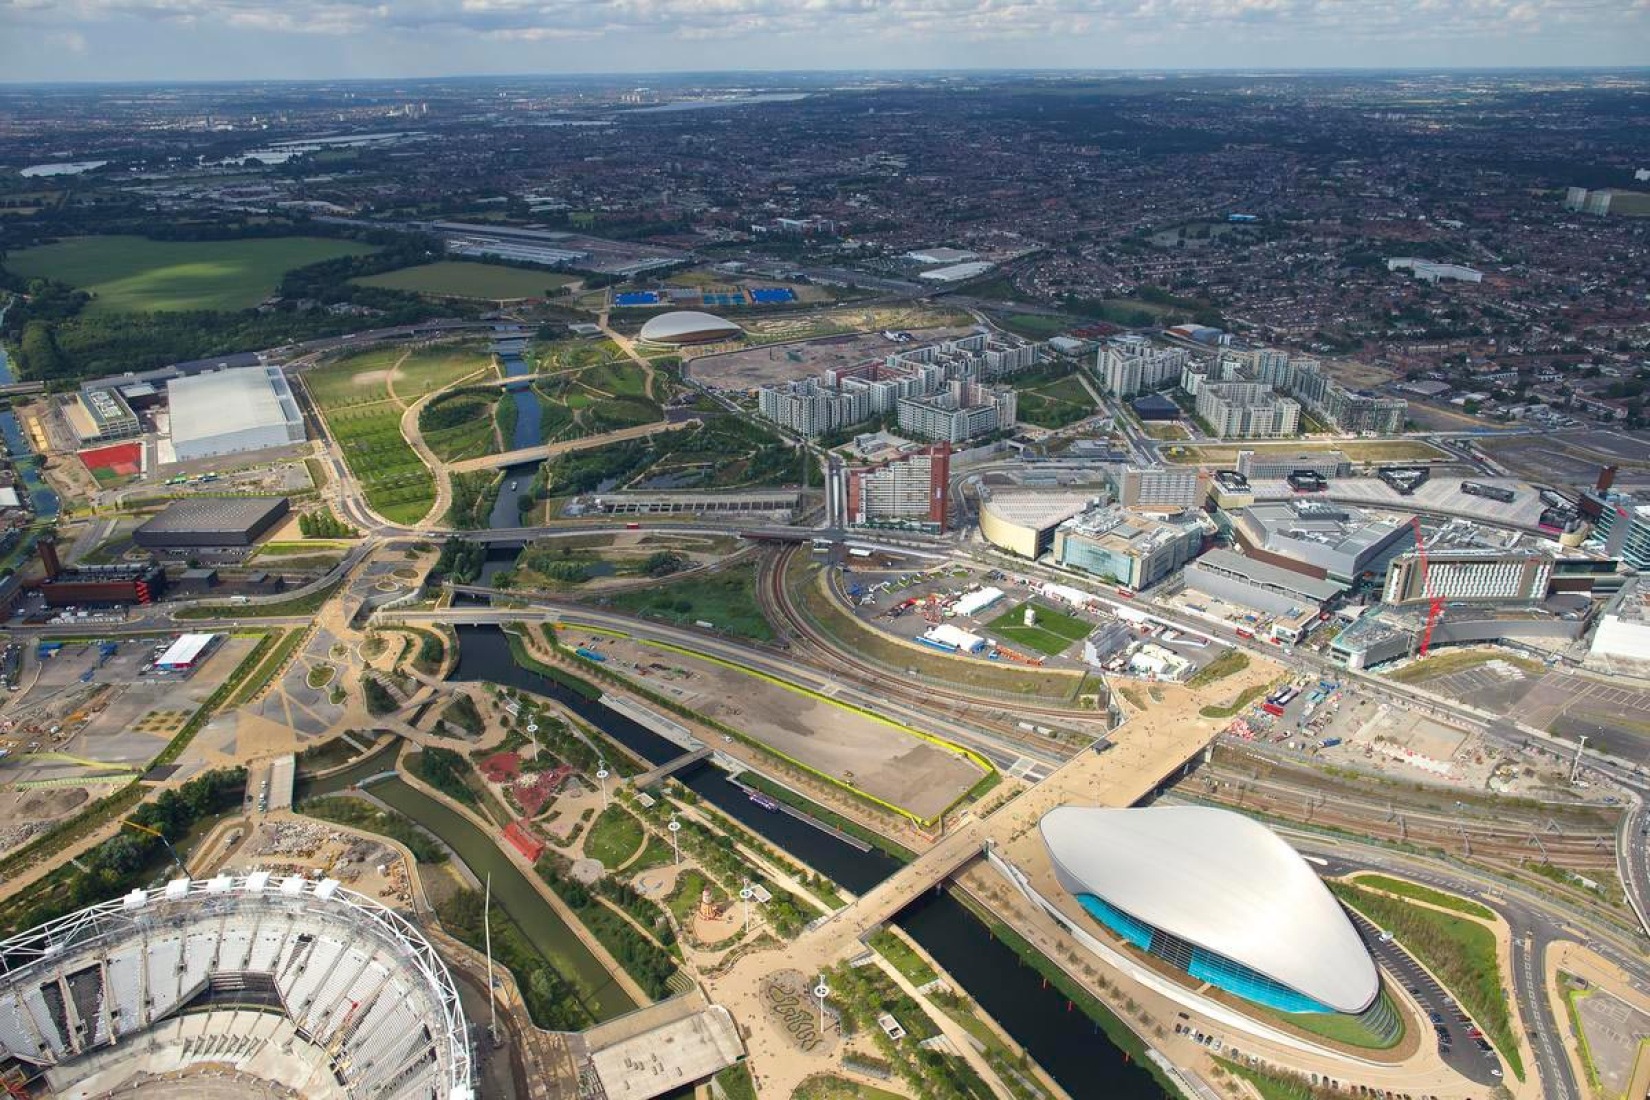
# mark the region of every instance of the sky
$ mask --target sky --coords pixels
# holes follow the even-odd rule
[[[672,71],[1061,68],[1082,69],[1650,66],[1650,0],[0,0],[0,81],[192,80],[425,77],[470,74],[642,73]]]

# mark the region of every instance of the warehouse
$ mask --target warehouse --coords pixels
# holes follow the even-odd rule
[[[171,442],[177,461],[183,461],[260,450],[303,442],[306,436],[303,418],[285,378],[279,367],[263,366],[215,371],[173,379],[168,384]]]
[[[986,649],[988,643],[985,638],[963,630],[948,623],[943,623],[931,628],[917,640],[944,651],[977,654]]]
[[[209,653],[214,643],[220,636],[212,633],[182,634],[156,658],[154,664],[155,669],[162,672],[182,672],[193,671]]]
[[[269,498],[204,498],[175,502],[136,529],[132,540],[140,547],[153,550],[184,550],[220,547],[248,547],[279,523],[291,510],[287,497]]]
[[[973,616],[988,608],[1004,597],[1005,593],[1001,589],[994,587],[984,587],[962,595],[951,608],[959,616]]]

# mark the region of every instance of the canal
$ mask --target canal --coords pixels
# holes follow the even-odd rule
[[[0,435],[7,453],[11,458],[19,478],[28,494],[37,519],[51,519],[59,513],[59,498],[45,483],[39,469],[40,461],[24,433],[16,414],[8,407],[0,413]],[[0,384],[8,384],[15,381],[6,350],[0,345]],[[8,302],[6,309],[0,309],[0,323],[10,306]]]
[[[579,989],[585,1004],[597,1021],[609,1019],[636,1008],[636,1002],[620,987],[522,872],[497,846],[496,840],[460,814],[396,777],[373,782],[368,790],[377,799],[423,826],[442,840],[480,880],[491,874],[493,901],[513,920],[525,937],[559,972]],[[346,769],[323,779],[300,783],[299,799],[341,792],[365,779],[393,769],[399,741]]]
[[[1146,1067],[1131,1061],[1083,1012],[1073,1006],[951,896],[939,891],[900,914],[897,922],[940,962],[982,1008],[993,1016],[1075,1099],[1139,1100],[1162,1097],[1163,1091]],[[877,849],[864,853],[789,815],[765,812],[713,767],[699,766],[677,776],[693,791],[785,851],[856,892],[864,893],[898,868],[897,862]],[[651,763],[664,763],[684,751],[623,715],[515,663],[504,633],[498,627],[459,626],[460,655],[452,679],[495,683],[550,697]]]
[[[519,379],[505,386],[515,406],[514,424],[506,424],[506,449],[517,450],[537,445],[543,441],[543,411],[541,401],[531,382],[531,367],[511,345],[495,348],[506,379]],[[528,462],[506,468],[503,472],[503,482],[488,521],[488,528],[510,528],[520,526],[524,500],[529,500],[531,485],[538,471],[540,463]]]

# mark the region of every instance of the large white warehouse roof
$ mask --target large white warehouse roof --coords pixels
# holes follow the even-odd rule
[[[303,419],[280,368],[259,366],[206,372],[171,380],[168,384],[171,440],[179,460],[261,449],[304,440]]]
[[[1075,891],[1087,892],[1144,923],[1225,957],[1340,1012],[1359,1013],[1372,1005],[1380,989],[1377,969],[1352,923],[1309,865],[1269,828],[1241,814],[1208,807],[1172,806],[1135,809],[1061,807],[1044,816],[1039,827],[1062,884]]]

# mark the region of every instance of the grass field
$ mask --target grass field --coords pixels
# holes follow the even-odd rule
[[[1239,649],[1231,649],[1200,669],[1187,680],[1187,687],[1199,688],[1213,683],[1247,669],[1250,663],[1248,655]]]
[[[610,870],[618,868],[638,852],[645,838],[645,834],[639,819],[619,805],[611,803],[593,822],[584,843],[585,856],[600,861]]]
[[[1042,340],[1058,335],[1081,323],[1070,316],[1015,313],[994,318],[999,325],[1011,332],[1029,339]]]
[[[1074,373],[1064,377],[1018,388],[1017,420],[1047,428],[1063,427],[1095,413],[1095,402],[1079,377]]]
[[[375,249],[351,242],[308,237],[188,242],[156,241],[134,236],[96,236],[73,238],[9,254],[5,266],[18,275],[56,279],[95,294],[90,313],[245,309],[256,305],[274,291],[282,274],[292,269],[338,257],[370,253]]]
[[[469,298],[495,301],[542,297],[577,280],[555,272],[460,261],[439,261],[433,263],[404,268],[354,280],[358,284],[443,297]]]
[[[1422,461],[1449,457],[1429,444],[1415,440],[1400,439],[1396,440],[1348,440],[1317,442],[1302,441],[1271,444],[1260,442],[1249,442],[1242,445],[1206,444],[1165,447],[1164,458],[1173,463],[1229,466],[1235,463],[1239,451],[1245,449],[1255,450],[1263,457],[1270,453],[1304,454],[1340,450],[1353,462],[1389,462]]]
[[[607,597],[615,608],[682,625],[688,625],[701,620],[712,623],[718,630],[763,642],[774,639],[772,627],[761,614],[756,596],[756,571],[754,565],[741,565],[707,575],[697,574],[677,581],[645,589],[634,589]]]
[[[1386,678],[1398,683],[1417,683],[1446,676],[1496,660],[1502,660],[1527,673],[1540,673],[1543,669],[1542,663],[1532,659],[1485,649],[1466,649],[1436,653],[1415,661],[1387,675]]]
[[[660,421],[664,412],[656,400],[648,395],[644,370],[624,356],[610,340],[594,341],[559,341],[535,347],[533,353],[540,376],[532,386],[541,399],[541,436],[547,442],[590,435]]]
[[[1050,656],[1056,656],[1089,634],[1093,627],[1082,620],[1028,600],[992,620],[987,626],[990,631],[1019,645]],[[1030,626],[1024,624],[1024,615],[1027,608],[1035,611],[1036,623]]]
[[[1458,895],[1438,890],[1419,884],[1378,874],[1361,874],[1354,879],[1358,885],[1364,886],[1409,898],[1485,920],[1493,920],[1495,915],[1489,908]]]
[[[306,372],[302,377],[355,477],[361,484],[370,506],[391,522],[411,523],[421,519],[435,502],[434,478],[401,434],[400,423],[404,409],[389,393],[389,372],[402,355],[401,349],[379,349]]]

